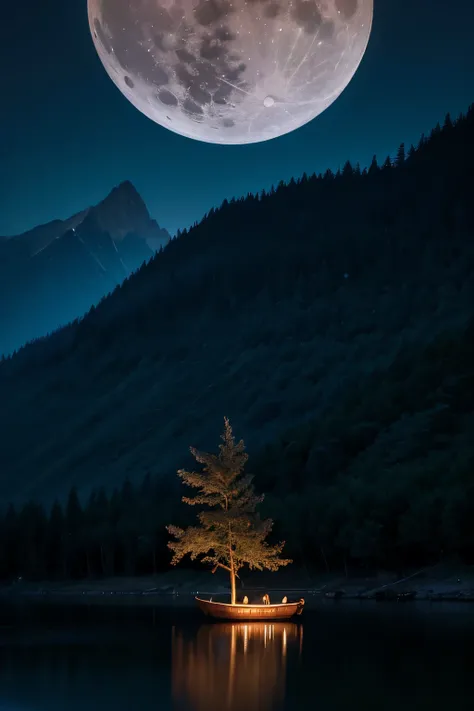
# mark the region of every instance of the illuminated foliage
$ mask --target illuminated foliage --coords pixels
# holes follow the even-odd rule
[[[194,497],[183,497],[183,502],[193,506],[197,505],[207,507],[198,514],[199,525],[184,529],[171,525],[166,528],[175,539],[167,544],[173,552],[172,564],[176,565],[185,556],[189,554],[192,560],[200,558],[202,562],[211,564],[215,570],[220,567],[229,572],[231,580],[231,600],[233,605],[236,600],[235,578],[246,563],[251,569],[275,571],[292,561],[279,557],[285,543],[270,545],[265,541],[271,531],[273,523],[271,519],[261,520],[256,510],[257,505],[263,501],[263,495],[256,495],[252,484],[253,476],[242,473],[248,458],[243,440],[235,443],[229,419],[225,418],[225,427],[218,455],[203,453],[191,447],[191,452],[198,463],[204,467],[202,472],[178,470],[178,475],[186,485],[198,490]]]

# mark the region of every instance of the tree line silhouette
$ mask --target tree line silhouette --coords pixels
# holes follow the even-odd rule
[[[123,575],[153,574],[168,567],[170,556],[166,546],[169,537],[162,522],[179,504],[179,492],[168,486],[147,476],[138,487],[128,481],[109,495],[102,489],[93,492],[85,503],[81,503],[76,489],[72,488],[64,506],[56,501],[50,509],[34,501],[29,502],[18,508],[10,506],[0,520],[0,579],[59,580],[89,578]],[[178,521],[184,518],[177,512]]]

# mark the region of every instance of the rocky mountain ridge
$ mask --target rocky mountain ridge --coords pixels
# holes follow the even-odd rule
[[[169,241],[170,235],[152,219],[140,195],[129,181],[125,181],[112,190],[101,202],[78,213],[65,220],[56,220],[23,233],[0,241],[0,298],[3,304],[0,308],[0,353],[7,354],[32,339],[40,337],[82,315],[133,272]]]

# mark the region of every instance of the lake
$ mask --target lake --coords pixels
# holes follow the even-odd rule
[[[352,710],[371,711],[448,711],[474,708],[474,677],[472,664],[474,645],[474,606],[466,605],[402,603],[327,602],[304,612],[298,623],[207,623],[193,609],[177,607],[137,607],[29,605],[0,606],[0,711],[295,711],[301,709],[320,711]]]

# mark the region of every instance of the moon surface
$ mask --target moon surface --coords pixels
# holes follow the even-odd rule
[[[88,0],[88,17],[93,40],[100,58],[111,79],[134,106],[153,121],[188,138],[219,144],[244,144],[265,141],[295,130],[320,114],[333,103],[350,82],[362,59],[370,36],[373,14],[373,0]]]

